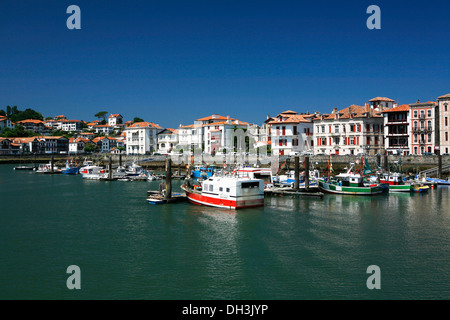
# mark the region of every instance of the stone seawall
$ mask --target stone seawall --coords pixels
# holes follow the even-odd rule
[[[385,160],[387,159],[388,166],[395,166],[400,159],[403,171],[417,172],[438,166],[438,155],[419,156],[415,155],[401,156],[394,155],[382,156],[369,156],[365,158],[373,170],[378,166],[386,168]],[[55,163],[62,165],[67,160],[67,155],[0,155],[0,164],[9,164],[44,163],[49,162],[53,156]],[[145,168],[155,170],[164,170],[166,156],[134,155],[121,155],[123,165],[130,165],[135,161]],[[80,165],[86,158],[102,165],[108,164],[110,155],[115,166],[119,163],[120,155],[100,154],[88,154],[70,156]],[[343,155],[332,155],[331,160],[333,165],[333,169],[337,172],[342,171],[352,163],[359,164],[361,157],[357,156]],[[315,155],[310,157],[310,162],[312,166],[321,170],[326,170],[330,157],[327,155]],[[293,169],[294,165],[294,157],[281,156],[278,160],[280,166],[287,160],[285,167],[287,169]],[[209,158],[208,164],[212,164],[215,159],[217,159],[217,164],[222,164],[223,159],[219,156]],[[174,161],[174,168],[185,168],[185,162],[187,158],[178,165],[178,161]],[[450,156],[446,155],[442,157],[442,165],[450,164]],[[265,163],[262,167],[270,167],[270,164]],[[304,157],[300,157],[301,162]]]

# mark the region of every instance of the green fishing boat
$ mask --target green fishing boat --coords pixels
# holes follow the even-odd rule
[[[331,159],[328,164],[329,174],[328,179],[320,179],[318,182],[321,192],[338,194],[357,195],[373,195],[380,194],[387,191],[387,183],[386,186],[381,184],[364,182],[364,175],[372,172],[362,159],[361,167],[355,172],[353,172],[353,163],[347,172],[331,177],[332,168]]]

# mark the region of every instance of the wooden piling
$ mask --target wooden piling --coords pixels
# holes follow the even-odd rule
[[[442,155],[440,154],[438,154],[438,179],[442,179]]]
[[[54,157],[52,154],[51,159],[51,173],[55,172],[54,171]]]
[[[298,190],[299,188],[299,157],[297,156],[295,156],[294,161],[294,189]]]
[[[109,156],[108,172],[108,179],[111,180],[112,180],[112,158],[113,157]]]
[[[305,190],[308,191],[309,189],[309,180],[310,176],[309,171],[310,166],[309,163],[309,156],[305,156],[305,165],[304,163],[305,171]]]
[[[171,160],[169,156],[166,160],[166,190],[165,199],[170,199],[172,196],[172,175]]]

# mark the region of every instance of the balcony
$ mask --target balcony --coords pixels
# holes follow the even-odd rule
[[[407,119],[388,119],[387,123],[386,123],[387,125],[398,124],[405,124],[405,125],[409,124]]]
[[[413,127],[413,132],[416,133],[431,133],[433,131],[432,128],[420,127]]]

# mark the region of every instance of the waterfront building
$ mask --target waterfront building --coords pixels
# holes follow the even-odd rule
[[[437,103],[432,101],[422,103],[418,100],[417,103],[411,104],[410,103],[411,125],[410,131],[412,136],[411,147],[412,154],[418,155],[429,154],[433,154],[438,143],[436,143],[439,136],[439,130],[437,130],[437,125],[439,124],[437,114]]]
[[[228,116],[224,119],[223,118],[219,120],[212,115],[212,116],[196,120],[196,122],[202,121],[203,133],[203,140],[202,145],[205,153],[208,154],[227,153],[228,151],[241,152],[246,152],[248,146],[244,143],[246,138],[248,142],[250,142],[249,136],[241,137],[243,138],[237,136],[241,133],[245,134],[251,125],[247,122],[243,122],[237,119],[233,119]],[[237,130],[242,129],[242,132]],[[241,140],[241,142],[237,141]]]
[[[126,154],[148,154],[157,151],[157,134],[163,129],[158,125],[151,122],[136,122],[129,126],[125,129],[126,139]]]
[[[194,149],[202,148],[202,142],[203,134],[202,136],[203,130],[202,125],[180,125],[178,129],[179,149],[184,151],[184,153],[193,152]]]
[[[83,138],[70,138],[69,141],[69,153],[73,153],[77,154],[78,153],[84,153],[84,150],[87,139]]]
[[[169,154],[178,143],[178,129],[168,128],[166,128],[157,134],[158,143],[158,147],[157,152],[160,153],[165,154]]]
[[[6,138],[0,137],[0,155],[9,155],[20,154],[20,145],[14,143],[11,138]]]
[[[9,138],[11,139],[13,143],[18,144],[20,147],[20,152],[24,154],[32,153],[36,154],[40,154],[45,152],[45,141],[37,138],[38,137],[15,137],[13,138]]]
[[[390,108],[390,106],[395,106],[392,99],[379,97],[369,100],[373,104],[366,103],[365,106],[353,105],[339,111],[335,107],[331,114],[323,114],[313,120],[314,124],[314,154],[327,154],[360,155],[365,154],[372,155],[384,153],[383,119],[381,112]]]
[[[299,114],[294,111],[288,110],[279,114],[267,123],[269,127],[270,139],[266,140],[271,142],[271,146],[272,154],[281,156],[295,153],[296,154],[300,154],[305,151],[313,151],[313,119],[315,118],[315,114]]]
[[[407,155],[411,153],[411,136],[410,127],[411,123],[410,114],[410,108],[408,104],[402,105],[383,111],[384,123],[385,151],[386,149],[387,154],[398,154]]]
[[[178,149],[183,149],[184,153],[191,152],[195,149],[201,149],[203,153],[210,154],[223,153],[223,151],[247,151],[245,150],[237,150],[237,148],[244,149],[243,145],[239,146],[234,136],[239,133],[238,129],[241,129],[245,132],[251,125],[248,123],[229,117],[222,116],[214,113],[213,115],[201,118],[195,120],[193,125],[189,125],[185,126],[181,125],[178,129],[179,138]]]
[[[450,94],[446,94],[437,98],[438,107],[439,115],[439,142],[440,154],[450,154],[450,98]]]
[[[41,143],[39,149],[37,153],[54,154],[67,154],[69,150],[69,139],[63,136],[39,136],[35,138],[40,139]]]
[[[122,115],[118,114],[111,114],[108,118],[108,125],[114,127],[117,125],[123,124],[123,119]]]

